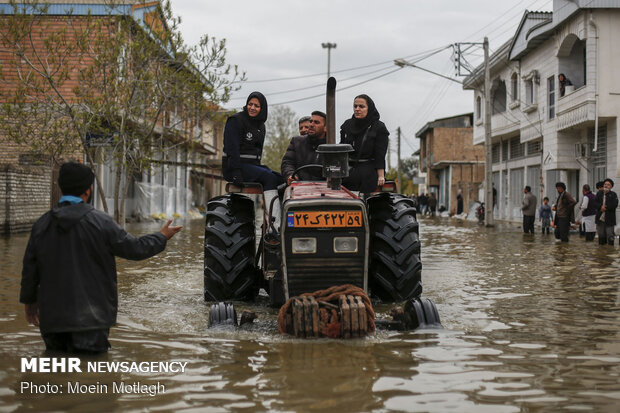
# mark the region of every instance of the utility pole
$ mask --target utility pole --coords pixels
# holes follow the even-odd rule
[[[484,51],[484,88],[485,104],[484,115],[485,141],[484,145],[485,149],[485,179],[484,183],[485,197],[485,226],[489,227],[494,225],[493,212],[493,198],[492,175],[492,168],[491,115],[490,79],[489,48],[488,37],[485,37],[483,45]]]
[[[327,77],[330,78],[330,69],[331,53],[331,49],[334,48],[334,50],[337,46],[337,44],[336,43],[332,43],[326,42],[328,43],[322,43],[322,48],[327,49],[328,49],[328,53],[327,70]]]
[[[398,136],[397,147],[397,193],[401,193],[401,139],[401,130],[400,125],[397,129],[397,138]]]

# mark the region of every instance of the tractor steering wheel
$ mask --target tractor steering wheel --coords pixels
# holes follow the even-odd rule
[[[316,168],[320,168],[322,172],[322,170],[323,166],[319,164],[307,164],[295,169],[295,170],[291,176],[296,176],[298,172],[303,170],[305,169]]]

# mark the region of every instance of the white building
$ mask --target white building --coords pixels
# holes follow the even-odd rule
[[[581,186],[588,183],[595,192],[594,183],[609,177],[620,185],[620,147],[618,143],[618,117],[620,113],[620,83],[614,77],[620,67],[620,48],[616,42],[620,41],[620,2],[608,0],[553,0],[553,12],[526,12],[513,38],[494,53],[490,59],[491,70],[492,146],[493,182],[497,191],[496,219],[520,220],[524,185],[530,185],[539,202],[547,195],[552,203],[558,197],[554,185],[558,181],[565,182],[569,191],[576,199],[581,198]],[[474,90],[474,144],[484,144],[484,66],[479,66],[463,83],[465,89]],[[572,82],[572,86],[566,86],[563,95],[557,77],[562,73]]]

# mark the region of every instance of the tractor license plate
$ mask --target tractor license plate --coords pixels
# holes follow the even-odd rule
[[[304,228],[329,227],[361,227],[363,222],[362,211],[296,211],[287,213],[287,227]]]

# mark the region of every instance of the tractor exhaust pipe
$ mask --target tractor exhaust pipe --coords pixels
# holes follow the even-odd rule
[[[335,105],[335,101],[336,79],[330,76],[327,82],[326,97],[326,104],[327,126],[327,131],[326,144],[336,144],[336,130]]]

